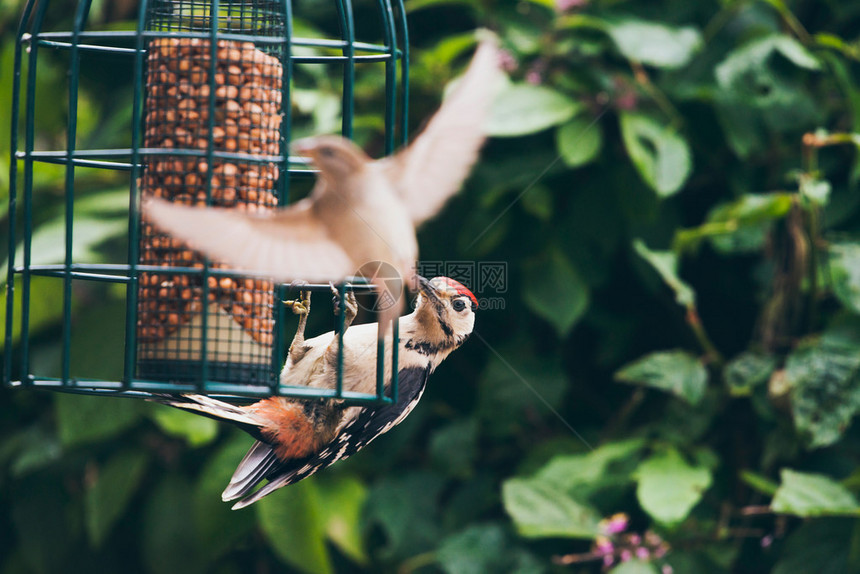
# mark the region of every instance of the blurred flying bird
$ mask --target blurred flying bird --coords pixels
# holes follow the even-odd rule
[[[383,336],[388,324],[403,311],[402,283],[415,290],[415,264],[418,254],[415,227],[437,213],[451,196],[459,190],[476,160],[485,139],[483,128],[502,74],[495,39],[487,35],[481,42],[464,76],[421,133],[407,148],[390,157],[372,161],[355,143],[338,136],[317,136],[294,142],[295,151],[308,157],[320,172],[310,196],[272,214],[248,213],[232,209],[188,207],[152,197],[144,199],[143,216],[165,232],[184,241],[213,260],[282,282],[340,280],[357,274],[366,277],[378,287],[379,337]]]

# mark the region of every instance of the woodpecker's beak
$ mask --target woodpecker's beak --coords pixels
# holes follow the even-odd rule
[[[417,279],[420,292],[422,293],[430,299],[436,302],[440,302],[440,300],[437,289],[433,286],[429,280],[421,276],[416,274]]]

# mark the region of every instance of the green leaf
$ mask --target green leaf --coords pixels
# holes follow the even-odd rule
[[[523,194],[520,199],[523,209],[534,216],[543,221],[547,221],[551,220],[554,210],[554,203],[552,191],[548,188],[540,184],[537,184],[529,189],[527,193]]]
[[[52,278],[34,276],[31,281],[29,327],[31,336],[46,330],[53,324],[58,323],[61,319],[63,311],[63,298],[58,295],[56,288],[56,281]],[[17,343],[20,338],[21,332],[20,309],[22,308],[23,298],[22,280],[19,275],[15,282],[14,299],[13,343]],[[6,299],[8,292],[4,286],[2,304],[0,308],[0,323],[6,325]],[[5,286],[7,276],[5,274],[0,277],[0,285]],[[0,342],[0,348],[5,348],[5,337]],[[73,310],[76,305],[75,299],[73,299]]]
[[[777,365],[776,360],[773,356],[750,352],[744,352],[728,363],[723,372],[723,378],[732,396],[750,396],[754,388],[767,382]]]
[[[800,177],[799,190],[802,196],[808,200],[814,205],[823,207],[827,205],[832,191],[832,187],[829,181],[810,177]]]
[[[468,0],[416,0],[411,2],[406,7],[407,13],[412,13],[426,8],[445,5],[455,5],[459,4],[466,5],[470,4]]]
[[[603,145],[603,135],[601,127],[597,120],[583,115],[572,119],[557,129],[556,134],[556,146],[565,164],[571,167],[579,167],[594,161],[598,156]]]
[[[620,112],[620,122],[623,141],[633,163],[645,183],[655,190],[660,197],[669,197],[681,189],[690,174],[692,167],[691,155],[687,141],[674,130],[666,127],[650,116],[635,112]]]
[[[582,486],[598,485],[605,477],[608,467],[615,462],[633,460],[645,445],[644,439],[629,439],[623,441],[608,443],[586,453],[569,455],[565,454],[555,456],[535,474],[536,478],[556,486],[569,493],[578,492]]]
[[[718,92],[715,97],[714,106],[727,143],[738,157],[745,159],[756,153],[760,152],[766,148],[766,127],[760,110],[752,105],[750,100],[730,92]]]
[[[472,526],[464,531],[446,539],[440,547],[437,553],[438,562],[444,571],[449,574],[469,574],[504,570],[503,554],[506,549],[504,532],[497,524],[487,526]]]
[[[701,466],[690,466],[674,448],[668,448],[653,455],[641,463],[635,471],[635,476],[638,482],[637,497],[643,509],[658,522],[672,529],[683,522],[711,484],[713,475],[709,468]]]
[[[26,480],[15,481],[7,485],[3,483],[4,495],[8,498],[3,515],[4,524],[15,537],[15,541],[5,541],[2,564],[5,570],[9,565],[7,555],[13,547],[20,552],[20,561],[23,567],[18,570],[10,570],[8,574],[23,573],[51,574],[68,571],[69,562],[73,554],[79,554],[83,550],[79,547],[83,542],[82,523],[79,504],[73,504],[69,490],[48,473],[32,473]],[[69,520],[73,516],[78,520]]]
[[[117,217],[105,219],[99,217],[85,216],[80,217],[76,215],[72,248],[72,260],[76,263],[100,263],[104,257],[96,250],[100,245],[125,235],[129,229],[127,219]],[[33,253],[32,264],[54,264],[63,262],[65,258],[65,217],[60,217],[38,226],[32,237],[31,253]],[[6,280],[7,264],[5,261],[0,268],[3,285]],[[18,253],[23,252],[23,243],[17,246]]]
[[[141,413],[141,406],[137,401],[123,398],[100,397],[58,393],[55,398],[55,404],[59,436],[62,443],[67,446],[99,441],[110,438],[132,426],[139,420]]]
[[[485,209],[479,209],[474,212],[474,217],[468,218],[459,232],[458,243],[460,251],[473,253],[478,256],[487,254],[499,245],[508,234],[513,216],[510,210],[498,213]]]
[[[120,189],[101,192],[89,195],[85,197],[76,199],[75,204],[75,213],[76,217],[83,214],[104,216],[110,214],[116,214],[121,215],[127,213],[129,208],[129,191],[126,187]]]
[[[545,417],[550,415],[550,409],[558,408],[568,387],[568,380],[564,373],[559,356],[542,358],[523,353],[522,348],[514,344],[498,349],[499,356],[492,356],[481,375],[478,385],[479,391],[478,415],[481,419],[484,431],[496,436],[518,435],[535,414]]]
[[[725,254],[754,252],[763,248],[773,222],[783,218],[788,214],[794,201],[794,194],[786,193],[769,193],[765,194],[746,194],[732,202],[718,205],[709,212],[705,223],[698,227],[677,232],[674,245],[681,250],[695,250],[704,238],[710,241],[715,250]]]
[[[93,547],[100,547],[110,532],[117,519],[122,516],[131,498],[138,489],[148,462],[147,453],[127,451],[119,454],[113,458],[99,470],[96,480],[88,488],[86,494],[86,523],[89,539]]]
[[[322,518],[327,536],[344,554],[359,564],[366,565],[370,561],[361,532],[361,515],[368,496],[368,491],[364,483],[354,476],[343,474],[333,475],[329,473],[318,478],[317,482],[319,486]]]
[[[286,488],[280,489],[255,504],[260,526],[272,549],[283,562],[303,572],[326,574],[334,571],[325,542],[325,529],[322,512],[319,489],[312,476]]]
[[[832,242],[828,249],[828,260],[832,285],[834,293],[841,303],[856,313],[860,313],[860,242]]]
[[[806,517],[845,515],[850,516],[860,516],[860,505],[854,495],[841,485],[829,477],[821,474],[800,472],[785,468],[780,471],[781,483],[775,494],[770,507],[775,512]]]
[[[513,520],[520,535],[530,538],[563,537],[592,539],[600,533],[598,527],[599,518],[597,512],[588,506],[575,500],[558,487],[539,479],[524,479],[514,478],[503,482],[502,495],[504,507]]]
[[[508,572],[520,574],[536,574],[545,572],[545,567],[530,553],[512,543],[503,528],[496,524],[475,524],[445,539],[436,553],[438,563],[442,570],[448,574],[479,574],[487,572]]]
[[[780,55],[796,66],[809,70],[821,69],[818,60],[797,41],[786,35],[771,35],[751,42],[733,51],[715,69],[719,92],[720,110],[724,125],[730,125],[740,130],[733,144],[739,152],[749,151],[740,140],[745,132],[757,141],[751,146],[758,150],[762,148],[761,134],[755,129],[756,125],[764,125],[776,130],[809,129],[821,123],[820,105],[810,94],[802,77],[786,73],[784,64],[775,60],[775,55]]]
[[[154,574],[169,573],[195,572],[200,559],[200,554],[197,546],[193,520],[192,499],[192,486],[181,473],[169,473],[153,488],[148,490],[148,499],[144,505],[142,523],[138,531],[142,537],[140,552],[148,571]]]
[[[449,67],[453,67],[455,59],[464,55],[464,53],[475,47],[477,33],[470,31],[459,34],[449,34],[442,38],[434,45],[430,47],[420,55],[421,61],[418,65],[424,65],[430,68],[443,64]],[[450,82],[445,88],[445,92],[444,96],[447,97],[454,87],[451,84],[456,82]],[[468,0],[456,0],[462,3],[468,3]],[[506,78],[501,81],[507,81]]]
[[[253,442],[251,438],[244,433],[235,432],[233,437],[214,453],[209,458],[199,473],[193,492],[194,523],[202,555],[206,558],[206,565],[213,564],[253,530],[256,524],[254,512],[245,511],[234,511],[221,500],[221,494],[231,477],[235,469]]]
[[[475,459],[478,453],[478,421],[474,418],[468,418],[455,421],[433,433],[430,443],[429,452],[435,466],[453,476],[467,476],[471,473]]]
[[[777,52],[797,66],[810,70],[818,70],[821,66],[817,58],[795,39],[787,35],[772,35],[754,40],[730,53],[728,57],[715,68],[715,73],[718,83],[724,88],[730,88],[737,83],[746,81],[747,75],[751,72],[760,71],[766,67],[768,60]]]
[[[762,475],[748,470],[742,470],[739,475],[742,481],[758,492],[772,497],[776,492],[779,486],[777,483]]]
[[[609,574],[660,574],[653,563],[634,559],[620,564],[616,566],[609,571]]]
[[[706,389],[708,376],[705,368],[697,358],[687,352],[680,350],[656,352],[625,366],[615,373],[615,380],[622,382],[636,384],[667,391],[676,395],[693,405],[697,405],[703,399]]]
[[[537,258],[527,262],[524,271],[523,300],[531,310],[551,323],[560,337],[566,336],[588,308],[590,300],[590,290],[578,271],[564,254],[557,247],[552,247]]]
[[[827,446],[839,440],[853,417],[860,408],[860,356],[856,351],[857,346],[834,344],[827,339],[806,341],[795,349],[787,358],[785,366],[785,381],[789,385],[792,414],[796,428],[807,440],[810,448]]]
[[[804,521],[785,541],[782,552],[771,574],[807,574],[813,572],[817,574],[841,574],[858,571],[858,560],[854,551],[856,547],[857,518],[825,518]]]
[[[548,87],[528,84],[509,84],[495,99],[486,129],[488,135],[499,137],[508,137],[525,135],[541,131],[568,121],[582,109],[583,105]]]
[[[24,477],[61,459],[63,455],[63,450],[58,439],[53,433],[49,433],[40,427],[29,427],[15,434],[7,434],[0,446],[0,466],[10,469],[12,477],[20,478]]]
[[[732,571],[733,562],[738,552],[733,547],[718,543],[713,542],[700,548],[695,549],[677,548],[672,548],[671,552],[662,561],[672,568],[672,574],[726,574]],[[727,565],[718,567],[714,555]]]
[[[184,439],[191,447],[199,447],[210,443],[217,436],[218,424],[215,420],[182,410],[161,405],[154,405],[150,413],[150,417],[162,431],[169,435]]]
[[[441,477],[435,474],[424,472],[410,472],[406,473],[394,473],[375,482],[365,506],[366,512],[365,528],[380,531],[384,537],[384,543],[377,545],[379,555],[388,560],[407,558],[437,548],[441,534],[439,499],[444,483]]]
[[[669,251],[654,251],[649,249],[641,239],[634,239],[633,246],[635,251],[655,269],[665,283],[675,292],[676,300],[678,304],[686,307],[695,305],[695,293],[691,287],[679,277],[677,270],[678,259],[677,255]]]
[[[628,59],[659,68],[675,69],[685,66],[702,46],[702,37],[698,30],[692,27],[671,27],[658,23],[632,19],[608,24],[606,29],[621,54]]]

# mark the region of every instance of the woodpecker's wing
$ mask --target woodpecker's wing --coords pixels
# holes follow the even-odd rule
[[[259,440],[262,438],[261,429],[266,424],[264,420],[256,417],[254,413],[240,407],[202,395],[190,394],[177,395],[163,394],[152,394],[147,400],[205,416],[220,421],[224,421],[232,423]]]
[[[355,272],[354,266],[344,250],[330,238],[324,225],[313,213],[311,201],[307,199],[271,214],[253,214],[231,209],[215,208],[198,208],[176,204],[157,198],[147,198],[143,203],[144,218],[164,232],[187,243],[213,260],[253,273],[285,282],[296,280],[319,281],[338,280]]]
[[[480,44],[469,67],[452,94],[448,97],[420,134],[407,148],[396,155],[378,162],[400,194],[415,224],[419,224],[436,214],[448,199],[460,189],[477,158],[485,139],[484,127],[501,74],[495,38],[486,37]]]
[[[243,472],[244,476],[258,476],[258,480],[252,484],[246,482],[241,494],[232,493],[234,499],[249,491],[265,477],[270,481],[265,486],[241,499],[231,508],[238,509],[249,505],[280,488],[297,482],[336,462],[347,458],[401,422],[411,411],[420,399],[432,368],[428,364],[427,368],[411,367],[399,370],[399,393],[398,402],[378,408],[361,408],[358,414],[337,435],[334,441],[317,454],[303,459],[272,463],[275,456],[271,448],[266,451],[264,446],[255,445],[252,451],[260,449],[252,458],[251,450],[240,465],[240,469],[249,460],[253,458],[255,468],[266,469],[262,472],[249,468]]]

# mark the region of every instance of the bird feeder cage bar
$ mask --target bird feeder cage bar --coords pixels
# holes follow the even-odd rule
[[[74,190],[75,174],[75,166],[71,161],[76,147],[77,137],[78,95],[80,72],[79,47],[79,35],[89,12],[90,0],[84,0],[77,5],[72,35],[72,45],[70,49],[69,96],[68,121],[66,149],[65,190]],[[72,252],[74,236],[74,193],[65,193],[65,244],[63,288],[63,340],[71,340],[72,283],[71,266],[73,262]],[[62,379],[68,381],[71,377],[71,345],[63,345],[62,354]]]
[[[343,55],[346,61],[343,71],[343,83],[342,112],[344,120],[342,124],[342,136],[351,139],[354,108],[352,98],[347,95],[354,93],[354,40],[354,22],[351,3],[341,0],[337,0],[336,4],[339,17],[339,22],[341,33],[345,38],[343,48]]]
[[[140,130],[143,120],[143,79],[144,29],[146,2],[141,2],[136,27],[133,82],[132,129],[131,138],[132,144],[130,168],[132,172],[130,180],[128,236],[129,240],[127,252],[129,270],[126,291],[126,310],[123,375],[124,389],[128,388],[128,382],[134,379],[138,301],[138,270],[140,219],[138,183],[140,159],[139,143],[141,139]]]
[[[336,321],[340,350],[335,389],[280,386],[278,374],[285,360],[284,324],[288,316],[281,304],[272,305],[273,331],[268,380],[234,382],[211,375],[207,336],[200,337],[199,375],[188,381],[155,380],[138,375],[140,275],[155,272],[199,278],[203,301],[209,301],[210,278],[242,276],[237,270],[209,266],[158,266],[141,262],[140,184],[145,165],[160,158],[202,159],[210,166],[220,162],[285,165],[273,188],[279,204],[286,204],[291,179],[313,176],[304,159],[287,156],[286,150],[292,134],[292,105],[281,106],[280,153],[247,153],[216,148],[211,137],[204,149],[151,147],[142,136],[147,109],[147,58],[152,40],[167,38],[203,42],[208,48],[208,134],[215,128],[217,42],[250,42],[268,54],[277,55],[282,67],[281,100],[290,103],[294,64],[342,64],[342,135],[352,137],[356,63],[385,64],[384,152],[393,152],[396,142],[405,144],[408,94],[408,41],[403,0],[378,0],[383,43],[356,42],[354,14],[350,0],[334,0],[342,39],[292,37],[292,6],[290,0],[142,0],[135,31],[94,31],[85,29],[92,0],[80,0],[75,9],[71,31],[43,31],[50,0],[29,0],[24,7],[15,45],[13,85],[9,206],[9,244],[3,381],[12,385],[15,360],[20,364],[20,384],[79,393],[138,395],[148,392],[203,392],[225,396],[267,396],[273,394],[301,397],[326,397],[357,401],[393,402],[397,395],[397,343],[392,348],[392,393],[384,395],[385,344],[379,342],[376,395],[344,391],[342,378],[345,307],[342,303]],[[75,177],[78,168],[94,168],[130,173],[127,264],[88,264],[75,262]],[[71,349],[74,284],[80,282],[125,284],[126,309],[123,373],[120,381],[73,376]],[[78,106],[82,54],[102,54],[131,59],[133,91],[131,135],[132,146],[126,149],[79,149]],[[68,53],[68,119],[65,150],[35,150],[36,74],[41,49]],[[64,165],[63,263],[33,265],[34,166],[38,164]],[[31,373],[30,326],[32,277],[54,278],[62,282],[61,332],[63,341],[58,377]],[[222,15],[237,19],[243,32],[246,5],[253,4],[251,19],[260,18],[259,11],[276,6],[280,20],[261,35],[238,33],[223,23]],[[16,279],[20,276],[20,342],[17,354],[13,349]],[[152,16],[160,9],[169,16],[175,8],[190,9],[187,20],[171,23]],[[341,51],[340,55],[314,54],[292,55],[294,46]],[[373,288],[359,282],[339,285],[341,301],[348,290],[365,291]],[[204,179],[207,204],[213,200],[213,177],[211,168]],[[22,91],[27,104],[24,109],[23,150],[19,150]],[[274,285],[271,292],[281,301],[288,293],[287,285]],[[20,264],[15,260],[20,221],[23,238]],[[207,334],[208,312],[203,312],[201,333]],[[310,291],[328,291],[328,285],[307,285]],[[24,68],[28,75],[22,90]],[[398,335],[395,321],[394,342]]]

